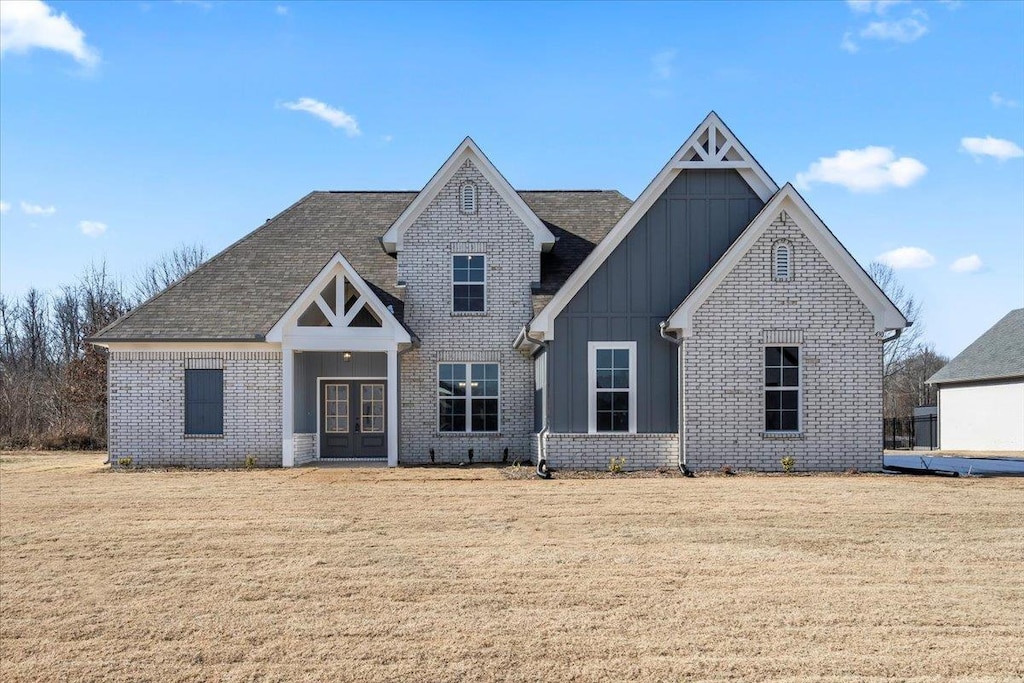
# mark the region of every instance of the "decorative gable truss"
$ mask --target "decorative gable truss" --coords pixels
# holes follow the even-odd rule
[[[675,155],[671,164],[672,168],[680,170],[689,169],[735,169],[762,200],[767,201],[778,189],[776,184],[747,150],[715,113],[711,112]]]
[[[540,218],[536,215],[484,154],[471,138],[466,137],[393,224],[381,239],[383,245],[390,254],[402,250],[404,233],[426,209],[467,160],[471,162],[533,234],[536,251],[549,251],[554,245],[556,239]],[[465,213],[474,213],[476,209],[474,194],[471,211]],[[461,197],[462,202],[465,207],[466,197]]]
[[[269,342],[286,342],[301,339],[305,342],[328,342],[361,339],[387,340],[393,343],[411,343],[411,336],[380,299],[340,253],[336,253],[265,337]]]
[[[686,169],[735,169],[764,203],[769,201],[779,190],[776,184],[713,110],[692,133],[615,225],[529,325],[517,341],[516,345],[529,338],[534,341],[550,340],[554,338],[554,321],[557,316],[618,246],[679,174]]]

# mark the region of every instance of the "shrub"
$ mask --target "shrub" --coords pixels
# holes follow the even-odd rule
[[[720,469],[720,471],[722,474],[730,476],[735,474],[733,468],[729,465],[723,464]]]
[[[789,474],[794,472],[796,463],[795,459],[791,456],[787,456],[781,459],[781,463],[783,470],[783,472]]]
[[[245,470],[251,470],[255,468],[257,463],[256,457],[250,454],[245,456],[244,465]]]
[[[608,471],[614,474],[618,474],[623,472],[626,461],[626,457],[612,457],[609,462]]]
[[[131,468],[133,461],[132,456],[124,456],[119,458],[117,462],[120,467],[125,468]]]

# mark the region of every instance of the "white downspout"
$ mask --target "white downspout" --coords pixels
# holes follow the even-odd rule
[[[685,417],[685,340],[668,334],[666,330],[667,320],[658,324],[661,337],[677,346],[677,376],[678,397],[677,404],[678,414],[677,419],[679,430],[679,441],[677,461],[677,467],[684,476],[692,477],[693,473],[689,469],[687,463]]]

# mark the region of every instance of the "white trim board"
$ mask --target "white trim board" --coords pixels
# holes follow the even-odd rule
[[[778,186],[713,110],[701,123],[669,160],[632,205],[530,324],[529,336],[539,340],[550,340],[554,338],[554,320],[631,231],[683,169],[714,169],[729,168],[737,170],[763,202],[767,202],[778,190]],[[700,157],[700,161],[690,161],[693,155]]]
[[[588,349],[588,434],[637,434],[637,398],[638,394],[637,379],[637,341],[589,341]],[[596,359],[598,350],[620,350],[624,349],[629,351],[629,427],[627,432],[599,432],[597,428],[597,387],[596,382],[597,376]]]
[[[549,251],[555,243],[555,237],[490,161],[470,137],[466,137],[387,231],[381,239],[384,248],[391,254],[403,249],[404,232],[413,224],[467,160],[471,162],[534,235],[534,246],[537,251]]]
[[[375,348],[369,349],[356,348],[352,343],[359,340],[387,341],[400,344],[412,342],[410,334],[359,275],[341,253],[337,252],[313,279],[266,335],[267,342],[278,342],[295,349],[316,350],[384,350]],[[335,326],[319,328],[297,328],[298,319],[307,308],[315,303],[325,308],[320,299],[320,293],[332,278],[336,278],[336,305],[340,311],[344,301],[344,282],[348,281],[360,295],[347,316],[337,315],[327,310],[323,312]],[[381,321],[381,327],[347,327],[362,305],[368,306]],[[313,348],[306,348],[294,342],[300,339],[307,340]]]
[[[670,316],[665,329],[691,337],[693,315],[783,211],[793,220],[823,256],[875,316],[875,334],[882,337],[886,331],[905,328],[910,324],[903,315],[821,220],[791,184],[787,183],[759,213],[745,230]]]

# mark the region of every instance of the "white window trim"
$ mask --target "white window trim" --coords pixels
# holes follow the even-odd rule
[[[615,434],[630,433],[635,434],[637,430],[637,341],[619,342],[596,342],[590,341],[588,345],[588,434]],[[598,350],[621,350],[624,349],[630,351],[629,378],[629,428],[627,432],[597,432],[597,411],[596,358]]]
[[[360,386],[359,406],[360,434],[382,434],[386,432],[386,387],[384,383],[361,383]],[[381,430],[367,430],[365,421],[367,417],[373,418],[372,413],[369,417],[362,412],[367,401],[362,397],[362,391],[367,387],[381,387],[381,400],[370,399],[369,404],[380,403],[382,409],[381,416]]]
[[[451,286],[450,290],[451,300],[450,311],[457,316],[462,316],[485,315],[488,311],[488,288],[487,283],[488,277],[488,258],[487,254],[479,253],[452,253],[450,263],[450,276]],[[480,285],[483,284],[483,300],[484,306],[483,310],[477,311],[456,311],[454,307],[454,290],[456,285]],[[455,265],[455,259],[460,256],[476,258],[479,257],[484,259],[484,269],[483,267],[484,278],[482,282],[470,281],[456,283],[454,275]]]
[[[502,430],[503,413],[501,396],[502,392],[502,369],[500,363],[493,361],[467,362],[463,361],[445,361],[436,363],[435,374],[436,378],[435,389],[435,414],[436,418],[435,425],[437,433],[441,435],[484,434],[490,435],[500,434]],[[465,397],[453,397],[465,400],[466,412],[466,429],[462,431],[441,431],[440,401],[445,398],[454,398],[440,395],[440,365],[462,365],[466,367],[467,384],[471,381],[472,365],[497,365],[498,377],[498,383],[497,396],[473,397],[470,392],[471,387],[467,386],[467,392]],[[472,414],[471,403],[474,398],[485,399],[498,399],[498,427],[496,431],[478,431],[472,429]]]
[[[803,344],[787,343],[764,343],[762,347],[759,361],[762,390],[761,395],[761,413],[760,418],[763,434],[768,437],[799,436],[803,434],[803,415],[804,401],[803,397],[804,381],[803,377],[804,363],[804,357]],[[798,422],[796,430],[768,430],[766,423],[766,411],[765,392],[772,390],[794,391],[790,388],[768,387],[765,382],[765,348],[798,348],[798,386],[796,390],[798,403],[797,410],[797,418]]]

